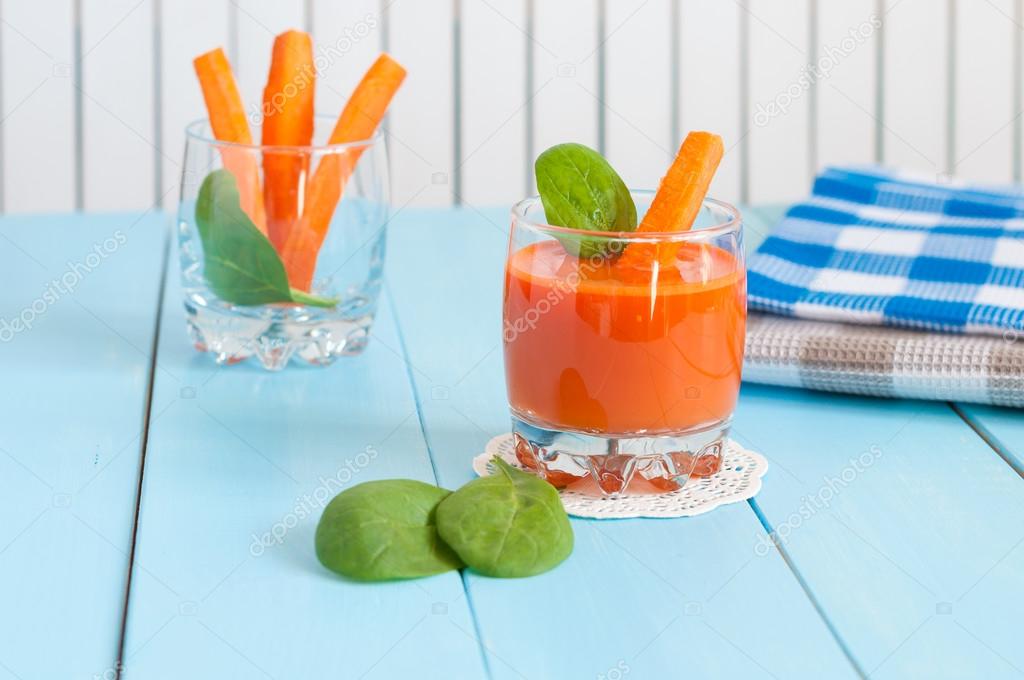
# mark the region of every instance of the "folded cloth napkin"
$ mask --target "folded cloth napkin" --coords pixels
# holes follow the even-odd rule
[[[750,382],[873,396],[972,402],[1024,408],[1024,338],[933,333],[882,327],[802,320],[752,312],[748,318],[743,380]]]
[[[1011,337],[1024,336],[1024,194],[1021,190],[929,183],[877,168],[830,168],[817,177],[811,198],[790,208],[782,222],[749,259],[749,308],[809,319]]]

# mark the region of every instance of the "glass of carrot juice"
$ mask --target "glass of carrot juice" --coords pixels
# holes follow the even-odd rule
[[[583,231],[546,224],[541,200],[535,196],[513,206],[503,301],[503,332],[506,379],[517,456],[522,464],[555,485],[595,495],[665,492],[678,489],[692,477],[706,477],[719,470],[740,384],[746,322],[746,286],[740,214],[732,205],[706,198],[694,227],[686,231],[656,233]],[[653,191],[631,191],[640,216],[653,200]],[[587,241],[587,248],[565,248],[575,241]],[[633,248],[633,257],[618,257]]]

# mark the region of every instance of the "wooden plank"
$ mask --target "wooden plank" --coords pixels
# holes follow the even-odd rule
[[[670,0],[629,0],[629,2],[608,2],[604,39],[607,67],[605,100],[603,105],[607,133],[606,156],[630,187],[656,189],[682,139],[673,139],[671,88],[672,74],[673,28]]]
[[[743,239],[745,251],[748,256],[754,252],[767,237],[779,222],[785,212],[786,207],[778,206],[760,206],[739,205],[743,221]]]
[[[313,552],[313,535],[323,505],[343,488],[378,478],[411,478],[434,481],[390,308],[385,300],[366,354],[327,369],[295,368],[272,375],[248,364],[217,370],[208,357],[197,355],[184,337],[177,272],[171,268],[159,348],[161,371],[155,386],[125,652],[126,674],[146,678],[179,678],[194,675],[198,666],[210,677],[419,677],[480,677],[484,671],[460,577],[452,572],[429,579],[385,584],[355,584],[335,576],[319,565]]]
[[[1021,29],[1013,17],[1015,0],[993,0],[980,3],[957,2],[956,25],[955,158],[954,175],[972,181],[1007,183],[1013,180],[1013,125],[1020,112],[1014,110],[1013,93],[1013,79],[1020,73],[1013,63],[1013,35]]]
[[[379,0],[358,0],[342,3],[330,0],[314,0],[313,5],[313,37],[317,72],[316,95],[317,115],[335,118],[339,115],[355,86],[380,51],[383,31]]]
[[[1012,125],[1013,154],[1012,159],[1012,177],[1014,182],[1021,182],[1024,176],[1024,122],[1018,114],[1024,107],[1024,83],[1021,82],[1024,75],[1024,27],[1020,27],[1013,35],[1012,48],[1013,52],[1012,63],[1014,71],[1014,79],[1011,98],[1011,109],[1016,117]],[[1024,5],[1018,2],[1015,6],[1013,14],[1014,22],[1019,26],[1024,18]]]
[[[876,120],[876,58],[881,20],[876,12],[877,0],[847,0],[841,3],[818,1],[818,44],[814,59],[816,79],[817,111],[813,122],[816,133],[817,169],[832,164],[869,163],[874,161]]]
[[[155,163],[161,157],[155,128],[153,86],[153,0],[112,0],[102,3],[82,2],[82,93],[84,136],[84,208],[91,211],[145,208],[153,205],[157,197],[154,189]]]
[[[1021,527],[1024,522],[1024,482],[968,427],[943,403],[859,398],[760,386],[744,386],[733,436],[769,457],[779,473],[754,501],[864,672],[874,678],[931,677],[1006,677],[1024,664],[1024,652],[1007,632],[1024,603],[1019,574],[1024,567]]]
[[[741,111],[740,72],[741,47],[739,29],[741,6],[737,3],[724,3],[717,0],[682,0],[680,11],[679,43],[680,58],[680,137],[690,130],[713,130],[722,135],[726,146],[726,153],[712,184],[711,195],[734,203],[740,201],[741,154],[740,150],[741,140],[746,132],[746,111]]]
[[[883,159],[886,164],[940,176],[947,172],[948,129],[947,74],[948,43],[947,30],[947,3],[930,0],[885,0],[884,25],[884,110]]]
[[[600,87],[598,67],[599,60],[598,17],[593,0],[562,0],[558,2],[534,2],[533,39],[527,45],[532,50],[534,97],[533,101],[534,117],[532,148],[535,156],[553,145],[565,142],[578,142],[597,149],[600,144],[598,125]],[[531,185],[530,193],[536,188]]]
[[[165,210],[173,210],[179,197],[177,191],[183,166],[185,143],[185,127],[194,120],[208,117],[192,62],[195,57],[219,46],[228,48],[228,0],[180,0],[173,3],[161,2],[161,79],[163,111],[161,121],[161,143],[163,170],[160,195]],[[196,22],[196,16],[204,16],[203,22]]]
[[[459,160],[462,176],[462,202],[474,205],[511,204],[527,194],[527,170],[531,176],[533,158],[527,158],[526,123],[534,92],[526,92],[526,50],[529,37],[526,27],[526,0],[497,3],[487,0],[462,0],[461,22],[462,118],[462,156]]]
[[[73,61],[72,46],[73,19],[71,3],[48,6],[44,12],[36,3],[4,3],[0,8],[0,39],[3,92],[2,132],[3,138],[3,211],[8,212],[61,211],[74,209],[75,177],[74,152]]]
[[[392,184],[392,203],[398,208],[408,205],[450,205],[453,199],[454,143],[453,24],[452,3],[406,2],[389,3],[386,21],[389,38],[387,48],[397,60],[408,66],[412,74],[406,81],[391,106],[387,125]]]
[[[779,556],[755,557],[752,542],[764,537],[759,521],[744,503],[695,518],[672,520],[572,521],[577,537],[573,556],[555,571],[532,579],[505,581],[465,575],[491,671],[495,677],[613,677],[618,672],[629,677],[710,676],[852,677],[852,669]],[[502,370],[500,321],[502,270],[506,244],[505,210],[407,211],[396,217],[390,251],[389,275],[433,460],[442,484],[455,488],[473,477],[469,463],[491,436],[509,429]],[[792,631],[801,631],[801,655],[789,652]],[[423,282],[429,277],[431,289],[444,295],[425,294]],[[436,267],[438,261],[457,263],[449,267]],[[435,238],[441,228],[447,237]]]
[[[749,52],[750,100],[751,109],[747,115],[750,155],[750,202],[785,201],[797,199],[805,194],[810,183],[809,148],[809,84],[807,72],[811,57],[808,51],[808,0],[780,3],[769,0],[747,0],[743,11],[747,12],[750,30]]]
[[[0,597],[5,615],[0,618],[0,678],[113,677],[123,606],[153,336],[156,320],[164,225],[161,215],[9,217],[0,221],[0,266],[7,279],[0,293],[0,367],[6,388],[0,392],[4,426],[0,430],[0,487],[4,520],[0,524]]]

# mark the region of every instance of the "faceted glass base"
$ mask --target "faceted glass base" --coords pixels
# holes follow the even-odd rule
[[[692,477],[706,477],[718,472],[721,467],[729,426],[728,420],[690,431],[655,436],[607,437],[596,434],[555,430],[535,425],[513,415],[512,419],[516,456],[523,465],[559,489],[568,487],[588,494],[614,497],[625,494],[662,493],[679,489]]]
[[[213,354],[217,364],[234,364],[255,356],[264,368],[271,371],[282,370],[292,359],[314,365],[323,366],[331,364],[337,357],[357,355],[365,349],[373,317],[370,313],[353,318],[341,318],[327,315],[291,318],[280,315],[263,315],[247,316],[216,308],[191,304],[186,299],[185,307],[188,330],[196,350]]]

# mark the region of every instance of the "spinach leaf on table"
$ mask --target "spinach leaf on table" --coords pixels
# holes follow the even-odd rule
[[[210,289],[224,301],[243,306],[283,302],[290,302],[319,307],[334,307],[338,300],[309,294],[289,287],[287,275],[283,262],[267,237],[260,232],[240,206],[240,199],[235,178],[229,171],[221,169],[212,172],[203,180],[196,204],[195,215],[204,255],[204,277]]]
[[[457,555],[439,538],[435,523],[436,508],[451,492],[422,482],[398,479],[366,482],[340,493],[325,508],[316,530],[315,545],[317,557],[325,567],[350,578],[363,581],[375,581],[412,578],[431,575],[463,567]]]
[[[469,567],[485,575],[500,577],[522,577],[540,574],[553,568],[566,559],[572,551],[574,539],[572,529],[558,493],[553,486],[538,477],[515,469],[496,456],[497,473],[471,481],[440,502],[437,511],[437,528],[441,537]]]

